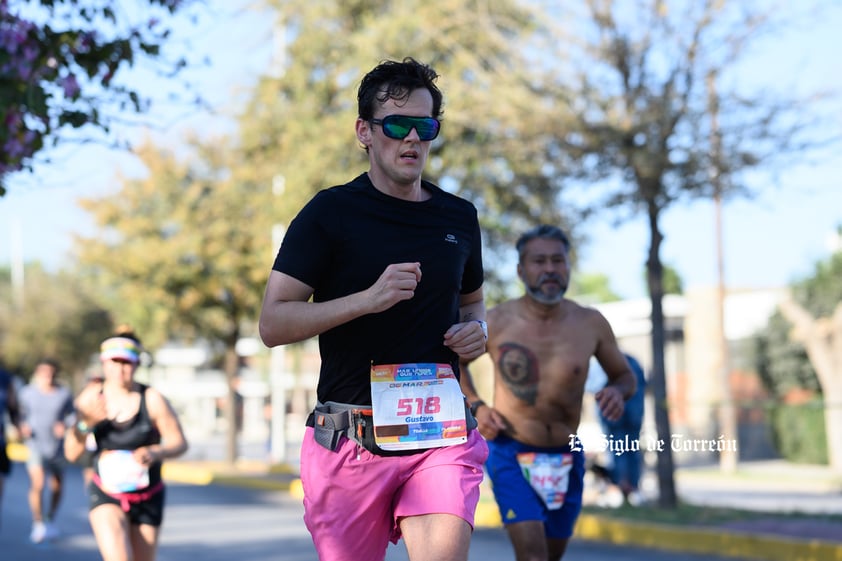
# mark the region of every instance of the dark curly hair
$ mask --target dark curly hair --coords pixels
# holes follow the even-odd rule
[[[401,61],[386,60],[382,62],[363,77],[358,92],[358,114],[361,119],[368,121],[373,118],[376,108],[375,103],[384,103],[390,99],[399,101],[406,100],[415,89],[424,88],[431,93],[433,100],[433,106],[432,117],[439,118],[442,111],[443,95],[435,84],[438,74],[428,65],[421,63],[410,57],[406,57]]]

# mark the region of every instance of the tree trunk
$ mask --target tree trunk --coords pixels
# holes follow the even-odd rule
[[[803,344],[819,381],[824,399],[824,411],[828,458],[829,464],[836,470],[842,471],[842,303],[838,304],[831,318],[815,318],[805,309],[790,298],[785,298],[780,305],[781,312],[795,326],[790,338]]]
[[[732,395],[729,347],[725,327],[725,310],[726,288],[724,265],[723,204],[722,196],[723,188],[719,164],[722,160],[721,136],[718,119],[719,100],[716,88],[717,71],[710,70],[707,76],[707,85],[709,98],[709,111],[711,122],[711,154],[714,164],[711,170],[711,182],[714,188],[714,194],[716,247],[718,307],[718,325],[719,331],[717,355],[717,369],[720,380],[721,397],[718,412],[720,434],[727,440],[736,442],[738,433],[738,423]],[[739,456],[736,448],[725,447],[719,454],[720,470],[730,474],[736,471]]]
[[[824,412],[827,443],[828,460],[830,465],[837,473],[842,472],[842,384],[837,383],[833,393],[823,386],[824,396]]]
[[[651,335],[652,359],[651,385],[654,399],[656,428],[659,442],[663,444],[657,452],[657,471],[659,487],[658,504],[663,507],[674,508],[678,505],[674,481],[674,465],[670,446],[671,440],[671,432],[667,398],[664,349],[665,345],[665,326],[663,310],[663,267],[659,253],[663,239],[658,226],[659,210],[652,204],[649,209],[650,245],[647,266],[647,279],[651,302],[651,317],[652,331]]]
[[[238,412],[239,402],[237,390],[239,363],[238,356],[235,349],[235,344],[228,344],[226,347],[225,358],[225,372],[227,383],[228,393],[226,401],[225,414],[227,428],[225,458],[226,462],[231,465],[235,464],[238,454]]]

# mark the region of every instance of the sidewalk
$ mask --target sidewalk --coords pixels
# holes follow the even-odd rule
[[[776,460],[741,464],[735,474],[721,474],[716,466],[700,468],[679,468],[675,473],[676,489],[681,500],[690,504],[717,507],[735,508],[769,514],[769,518],[759,517],[698,526],[646,522],[612,517],[608,514],[582,514],[577,522],[576,538],[679,551],[733,556],[738,558],[777,561],[842,561],[842,476],[823,466],[803,466]],[[303,496],[296,468],[288,465],[271,466],[263,461],[246,460],[231,466],[222,462],[202,461],[176,461],[165,464],[165,479],[187,483],[235,485],[288,492],[297,497]],[[500,520],[490,489],[484,486],[476,518],[476,527],[492,528],[501,527]],[[774,514],[800,514],[784,520]],[[649,488],[655,483],[650,477]]]

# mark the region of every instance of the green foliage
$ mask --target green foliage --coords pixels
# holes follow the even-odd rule
[[[827,440],[825,427],[824,402],[819,400],[806,403],[797,405],[790,405],[782,404],[775,407],[772,412],[773,436],[777,449],[783,458],[796,463],[817,464],[828,464]]]
[[[840,386],[835,383],[839,376],[838,361],[833,358],[839,356],[839,332],[826,329],[833,325],[842,295],[842,283],[839,278],[842,271],[842,252],[838,252],[817,263],[812,275],[797,282],[792,286],[792,293],[804,316],[789,311],[789,318],[798,323],[796,336],[796,327],[779,312],[772,316],[767,327],[756,339],[758,371],[764,383],[776,397],[780,398],[796,390],[804,390],[824,398],[804,405],[787,405],[776,407],[773,428],[780,452],[783,456],[794,461],[821,463],[836,463],[839,450],[833,447],[838,441],[832,434],[834,427],[827,424],[831,422],[823,410],[823,402],[831,407],[838,403]],[[810,356],[804,346],[810,349]]]
[[[571,283],[568,292],[569,297],[581,303],[600,303],[616,301],[622,299],[613,290],[610,285],[610,280],[606,275],[599,273],[575,273],[572,277]]]
[[[58,141],[58,132],[66,127],[80,129],[87,124],[106,132],[116,115],[109,116],[105,107],[116,107],[118,112],[146,110],[147,103],[132,89],[117,82],[115,76],[137,61],[142,52],[146,57],[160,58],[160,46],[167,38],[170,30],[161,23],[161,15],[172,14],[190,0],[146,0],[146,12],[131,22],[131,10],[113,11],[109,5],[80,5],[76,0],[42,0],[24,3],[0,0],[0,196],[4,195],[3,179],[8,173],[31,168],[34,157],[49,144]],[[172,61],[172,67],[179,68],[184,61]]]
[[[36,264],[30,264],[25,269],[23,286],[12,288],[8,269],[0,272],[0,344],[3,361],[9,369],[26,378],[30,375],[37,361],[47,355],[61,362],[64,377],[79,379],[98,351],[100,342],[112,332],[112,322],[109,312],[96,302],[91,285],[84,278],[67,272],[49,273]]]
[[[664,264],[662,273],[663,277],[662,280],[663,294],[671,294],[680,295],[684,293],[683,285],[683,281],[678,271],[674,267]],[[646,273],[644,270],[644,280]]]
[[[202,339],[215,351],[214,365],[224,368],[230,386],[226,410],[229,431],[226,449],[227,460],[232,463],[236,456],[236,424],[232,381],[239,372],[235,346],[240,337],[256,335],[256,320],[272,258],[271,225],[272,184],[254,181],[250,166],[234,157],[238,153],[223,138],[191,141],[191,155],[179,158],[146,142],[137,152],[149,175],[142,179],[122,180],[118,192],[102,198],[82,201],[82,206],[92,214],[100,231],[92,238],[80,239],[77,246],[79,266],[97,279],[102,296],[120,323],[132,323],[150,351],[171,340],[188,344]]]
[[[667,264],[662,264],[662,277],[661,281],[663,294],[671,294],[680,295],[684,293],[684,285],[683,280],[679,272],[673,267]],[[642,279],[645,286],[647,282],[648,271],[645,266],[642,273]]]
[[[252,335],[271,259],[271,218],[266,210],[271,202],[270,185],[255,183],[236,174],[233,169],[248,169],[241,162],[230,160],[235,151],[222,140],[210,140],[206,143],[192,142],[192,155],[181,162],[174,155],[145,143],[137,153],[148,170],[147,178],[122,181],[118,192],[102,198],[82,200],[82,207],[92,213],[99,230],[94,237],[79,240],[77,250],[80,267],[98,280],[100,290],[119,322],[132,323],[151,348],[170,340],[192,341],[199,338],[231,349],[243,333]]]
[[[261,78],[240,121],[243,149],[256,177],[267,183],[282,175],[287,187],[275,206],[275,219],[287,223],[316,191],[349,180],[367,168],[367,155],[357,144],[354,134],[357,90],[361,77],[383,59],[410,56],[432,65],[440,75],[438,83],[444,94],[443,132],[433,144],[425,178],[476,203],[485,236],[489,295],[503,291],[501,272],[512,275],[515,267],[506,259],[517,235],[538,221],[562,223],[562,212],[556,202],[561,188],[559,164],[547,165],[549,139],[565,128],[566,108],[541,91],[548,91],[549,72],[532,60],[536,52],[530,44],[538,35],[544,14],[532,12],[524,4],[510,0],[487,2],[452,0],[437,2],[312,2],[304,0],[266,1],[278,14],[278,36],[288,38],[284,58],[277,61],[278,66]]]
[[[832,316],[836,307],[842,300],[842,250],[830,256],[827,260],[817,262],[811,275],[793,286],[793,292],[796,299],[816,318]]]
[[[777,311],[770,319],[768,324],[755,338],[756,369],[765,388],[778,399],[783,399],[791,390],[803,389],[821,394],[821,389],[818,379],[802,344],[794,341],[790,338],[791,324]]]
[[[756,338],[755,352],[757,370],[766,388],[780,399],[793,389],[803,389],[821,395],[822,388],[814,368],[810,361],[803,344],[792,339],[791,334],[793,326],[779,311],[770,318],[768,325]],[[827,259],[817,262],[811,275],[793,284],[792,291],[796,300],[815,318],[826,318],[831,316],[842,297],[842,252],[836,252]]]

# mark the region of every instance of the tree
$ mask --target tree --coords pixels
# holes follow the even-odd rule
[[[663,288],[664,294],[672,294],[679,295],[683,294],[683,282],[680,275],[675,268],[665,265],[663,271]]]
[[[161,47],[171,31],[162,21],[162,14],[172,14],[190,0],[148,0],[147,12],[136,17],[140,22],[132,21],[131,10],[119,9],[111,3],[81,3],[76,0],[38,0],[29,2],[0,0],[0,198],[5,194],[4,179],[7,174],[31,168],[34,157],[51,143],[57,142],[62,128],[80,129],[88,125],[106,132],[119,114],[127,111],[142,112],[148,104],[135,89],[120,83],[117,76],[143,56],[161,60]],[[185,60],[167,62],[168,72],[181,67]],[[109,115],[108,108],[117,110]]]
[[[792,325],[779,310],[771,316],[767,325],[755,338],[755,346],[757,370],[765,388],[777,399],[783,399],[794,390],[805,390],[811,393],[821,393],[821,386],[803,345],[791,338]]]
[[[78,387],[83,377],[84,371],[98,351],[100,342],[111,333],[112,321],[109,312],[97,303],[88,283],[84,279],[65,271],[50,274],[35,262],[25,267],[26,285],[21,298],[11,298],[12,287],[6,282],[0,280],[0,346],[6,366],[25,377],[31,373],[37,361],[44,357],[52,357],[60,362],[64,374]],[[9,279],[6,273],[0,279]]]
[[[649,226],[650,242],[646,263],[648,291],[652,302],[652,381],[658,437],[668,442],[670,435],[665,378],[663,297],[665,293],[664,266],[659,255],[664,238],[660,225],[664,212],[680,199],[737,196],[749,192],[743,178],[748,170],[770,170],[770,166],[825,142],[810,129],[816,111],[803,100],[771,97],[770,92],[745,92],[736,87],[733,78],[752,41],[775,29],[776,22],[792,26],[792,14],[748,3],[702,2],[672,3],[661,0],[641,0],[635,3],[585,0],[586,14],[561,13],[560,18],[578,30],[582,52],[566,59],[580,64],[559,77],[559,83],[578,85],[572,93],[561,87],[557,91],[570,96],[560,101],[574,108],[579,124],[557,136],[557,150],[580,164],[579,176],[589,178],[588,191],[605,194],[592,202],[595,208],[616,207],[643,214]],[[670,451],[658,454],[659,503],[671,508],[677,504]],[[728,86],[720,90],[711,84]]]
[[[828,261],[817,263],[813,276],[793,285],[791,297],[781,303],[780,310],[793,326],[791,336],[794,341],[803,345],[818,378],[824,398],[825,408],[824,412],[829,464],[836,469],[842,469],[842,252],[836,252]]]
[[[606,302],[617,301],[621,299],[613,290],[610,285],[610,280],[605,274],[599,273],[577,273],[572,276],[568,293],[570,297],[584,303],[602,303]]]
[[[357,147],[352,127],[357,115],[356,92],[361,76],[384,58],[399,59],[409,55],[433,66],[441,76],[438,83],[445,95],[442,135],[433,143],[425,177],[477,204],[486,244],[487,295],[493,299],[505,288],[501,273],[514,269],[509,257],[516,236],[539,221],[561,223],[559,165],[545,166],[544,150],[555,131],[563,127],[567,112],[534,89],[547,80],[542,67],[531,60],[541,47],[531,43],[543,16],[512,0],[493,2],[451,0],[440,2],[409,1],[325,2],[275,0],[264,2],[277,12],[276,42],[279,46],[273,71],[262,77],[240,119],[241,144],[256,177],[267,184],[282,176],[286,187],[273,210],[278,223],[287,223],[316,191],[346,181],[367,167],[366,153]]]
[[[803,344],[791,337],[793,326],[778,309],[771,317],[767,326],[754,337],[755,364],[758,375],[773,401],[766,410],[773,440],[780,455],[787,460],[804,463],[828,463],[828,433],[825,426],[824,405],[821,386]]]
[[[253,335],[270,259],[270,229],[267,212],[269,187],[241,179],[233,169],[250,169],[241,162],[229,159],[235,152],[225,140],[209,140],[205,143],[191,142],[193,153],[180,160],[173,154],[145,143],[137,152],[149,172],[145,179],[121,180],[120,191],[102,198],[82,200],[82,207],[91,212],[100,230],[94,237],[78,240],[78,260],[83,269],[100,280],[101,292],[109,297],[117,320],[133,324],[151,349],[167,341],[206,341],[223,356],[220,361],[228,379],[227,417],[228,425],[227,460],[232,463],[236,458],[235,383],[240,367],[235,345],[243,335]]]

